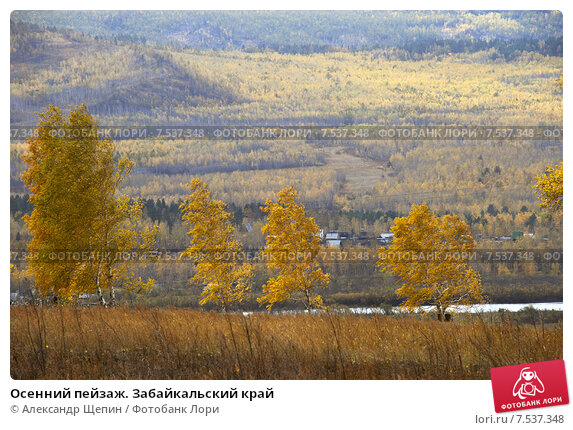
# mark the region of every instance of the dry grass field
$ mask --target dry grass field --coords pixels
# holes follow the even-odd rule
[[[561,324],[551,326],[516,324],[511,322],[493,323],[480,318],[445,323],[406,317],[354,315],[322,313],[318,314],[224,314],[183,309],[118,307],[112,308],[59,306],[51,307],[29,305],[11,307],[11,376],[15,379],[488,379],[490,367],[562,358],[563,329]]]
[[[358,157],[344,151],[344,148],[330,147],[325,148],[327,166],[332,169],[343,174],[346,179],[342,185],[341,193],[354,197],[359,196],[367,192],[371,192],[374,187],[380,182],[383,182],[385,178],[384,163]]]

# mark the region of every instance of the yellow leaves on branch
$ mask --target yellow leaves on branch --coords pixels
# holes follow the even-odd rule
[[[403,306],[410,310],[414,310],[423,305],[431,305],[436,307],[439,314],[443,317],[447,309],[454,305],[467,305],[484,302],[480,276],[468,264],[469,255],[474,251],[475,244],[467,224],[455,215],[436,216],[425,203],[421,205],[413,205],[408,217],[396,218],[392,230],[394,237],[393,243],[388,248],[380,247],[378,265],[382,271],[392,273],[397,276],[401,286],[396,292],[398,296],[404,298]]]
[[[128,159],[115,160],[115,147],[111,139],[99,137],[97,124],[84,105],[73,107],[67,115],[60,109],[52,105],[39,115],[40,119],[36,135],[28,139],[29,152],[22,157],[29,167],[21,177],[31,193],[30,199],[34,206],[33,212],[24,218],[33,236],[29,246],[30,254],[41,257],[29,260],[28,271],[35,279],[36,286],[41,294],[52,294],[64,300],[85,293],[98,292],[103,303],[102,291],[109,290],[113,300],[114,286],[122,284],[134,285],[139,284],[128,271],[126,263],[116,258],[119,252],[150,249],[153,245],[157,227],[145,227],[141,233],[137,229],[141,216],[141,203],[133,203],[126,197],[117,197],[117,191],[134,164]],[[81,259],[65,258],[58,260],[49,259],[49,255],[70,255],[81,254]],[[149,286],[149,281],[140,284]]]
[[[306,216],[304,206],[300,201],[298,194],[292,186],[279,191],[277,204],[268,199],[262,210],[268,214],[267,224],[262,229],[266,236],[266,243],[264,254],[269,268],[278,270],[278,276],[270,279],[263,287],[263,296],[258,299],[259,303],[267,305],[267,309],[271,309],[274,304],[289,299],[301,301],[309,312],[313,308],[324,308],[321,296],[314,291],[329,284],[329,275],[324,273],[319,266],[317,259],[321,247],[319,234],[320,230],[313,218]]]
[[[230,215],[226,210],[223,201],[212,199],[211,195],[205,184],[198,179],[194,179],[188,185],[190,193],[180,207],[184,223],[189,226],[188,234],[192,243],[184,253],[195,262],[195,275],[190,282],[203,285],[201,305],[211,302],[219,306],[222,310],[226,310],[233,304],[242,302],[249,289],[249,282],[252,275],[252,265],[241,261],[240,254],[242,250],[240,244],[235,238],[235,231],[231,223]]]
[[[223,310],[227,310],[231,305],[242,302],[249,289],[249,283],[252,276],[253,266],[239,258],[243,249],[235,237],[236,233],[230,221],[230,215],[226,210],[223,201],[213,199],[205,184],[198,179],[194,179],[188,185],[190,193],[181,206],[183,220],[189,227],[188,234],[192,243],[184,253],[195,262],[195,274],[190,282],[203,285],[201,306],[211,302],[216,304]],[[290,299],[302,301],[308,311],[313,308],[324,308],[322,298],[314,292],[315,288],[328,284],[329,278],[318,266],[317,258],[320,248],[319,228],[313,219],[305,215],[305,208],[300,202],[296,191],[292,187],[281,190],[278,203],[268,200],[262,211],[268,213],[268,223],[262,228],[267,237],[267,243],[263,254],[269,268],[278,270],[279,274],[276,278],[271,278],[263,287],[263,296],[257,300],[270,310],[275,303]]]
[[[554,167],[548,166],[545,173],[536,177],[537,182],[534,186],[537,195],[541,201],[541,206],[562,214],[563,210],[563,163]]]
[[[125,292],[137,294],[143,294],[151,291],[155,282],[151,279],[144,280],[136,274],[136,270],[142,270],[141,264],[133,264],[121,257],[124,252],[136,252],[140,257],[155,251],[156,239],[160,228],[156,225],[144,225],[142,218],[143,201],[132,201],[126,196],[115,197],[108,200],[108,206],[101,218],[102,222],[96,230],[99,234],[97,238],[102,253],[108,253],[114,258],[101,260],[101,272],[108,274],[99,280],[99,287],[103,290],[113,291],[115,285],[120,285]],[[126,176],[121,176],[121,159],[118,168],[117,177],[122,179]]]

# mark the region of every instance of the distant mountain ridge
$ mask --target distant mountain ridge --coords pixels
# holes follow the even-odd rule
[[[281,52],[298,52],[302,53],[340,49],[374,49],[388,47],[400,47],[420,42],[425,43],[450,41],[465,42],[466,47],[478,42],[562,39],[563,18],[559,11],[13,11],[11,20],[69,29],[93,36],[165,45],[172,44],[188,48],[207,49],[269,49]]]

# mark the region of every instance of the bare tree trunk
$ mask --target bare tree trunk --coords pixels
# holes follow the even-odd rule
[[[116,303],[116,298],[115,289],[113,285],[111,285],[110,288],[110,297],[109,306],[114,306]]]
[[[112,281],[113,279],[112,271],[111,266],[109,266],[108,271],[107,277],[110,289],[110,299],[109,306],[114,306],[116,303],[116,295],[114,286]]]
[[[98,263],[98,268],[96,277],[97,295],[100,305],[105,306],[106,304],[105,299],[103,296],[103,294],[100,283],[102,267],[102,264],[101,259]]]
[[[436,305],[438,313],[438,321],[444,321],[445,319],[445,318],[443,310],[443,306],[439,305]]]
[[[306,298],[306,299],[304,302],[306,309],[306,310],[309,314],[311,313],[312,303],[310,297],[310,295],[308,289],[306,289],[304,290]]]
[[[98,282],[97,292],[98,300],[101,306],[106,306],[106,302],[104,297],[103,294],[102,290]]]

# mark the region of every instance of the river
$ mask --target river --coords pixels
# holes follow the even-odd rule
[[[456,307],[449,308],[448,312],[463,312],[468,313],[487,312],[496,312],[502,309],[513,312],[518,311],[526,307],[531,307],[537,310],[552,310],[563,311],[563,302],[553,302],[551,303],[537,303],[515,304],[488,304],[465,306],[461,305]],[[384,309],[380,308],[364,307],[355,307],[353,308],[349,308],[350,311],[359,314],[367,314],[384,312]],[[431,311],[435,310],[435,307],[429,306],[424,306],[420,308],[425,311]],[[393,307],[392,310],[396,312],[400,312],[404,310],[400,307]]]

